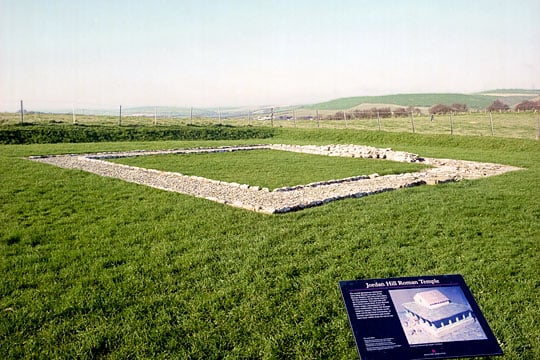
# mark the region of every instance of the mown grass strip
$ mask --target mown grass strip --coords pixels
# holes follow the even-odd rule
[[[111,159],[109,161],[135,166],[204,177],[212,179],[243,184],[255,185],[272,189],[281,187],[298,185],[362,175],[377,173],[381,175],[395,174],[418,171],[427,167],[423,165],[414,163],[405,163],[383,160],[333,157],[271,150],[251,150],[223,153],[153,155]]]

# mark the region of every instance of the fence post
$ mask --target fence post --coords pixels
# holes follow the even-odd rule
[[[493,123],[492,114],[491,110],[489,114],[490,118],[490,123],[491,133],[492,137],[494,134]]]
[[[415,129],[413,115],[413,114],[412,110],[410,114],[411,118],[412,132],[415,133]]]
[[[20,100],[20,114],[21,112],[20,120],[20,124],[22,125],[24,121],[24,115],[23,100]]]

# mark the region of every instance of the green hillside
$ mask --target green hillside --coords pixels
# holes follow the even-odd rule
[[[494,100],[500,99],[511,107],[526,99],[537,95],[539,91],[533,90],[527,90],[511,89],[509,90],[496,90],[475,94],[445,93],[394,94],[395,95],[370,96],[365,96],[341,98],[315,104],[305,106],[306,109],[333,110],[346,110],[365,103],[384,104],[390,104],[404,106],[427,107],[437,104],[441,104],[450,105],[455,103],[466,104],[469,108],[476,109],[482,109],[490,105]],[[495,94],[499,92],[502,96],[488,95],[483,94]],[[517,94],[514,96],[509,96],[506,94]],[[530,96],[524,95],[522,94],[530,94]]]
[[[493,90],[489,90],[476,93],[481,95],[484,94],[528,94],[532,96],[536,96],[540,95],[540,90],[522,89],[497,89]]]
[[[473,95],[453,93],[426,93],[424,94],[401,94],[377,96],[366,96],[342,98],[333,100],[326,102],[305,106],[309,109],[332,110],[344,110],[366,103],[387,104],[391,104],[403,106],[417,106],[428,107],[437,104],[446,104],[450,105],[456,103],[466,104],[471,108],[483,108],[490,105],[497,97],[482,95]]]

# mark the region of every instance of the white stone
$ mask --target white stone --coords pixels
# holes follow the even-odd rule
[[[497,175],[520,168],[502,165],[445,159],[424,158],[422,162],[433,167],[413,174],[407,174],[380,176],[379,174],[363,175],[342,179],[338,179],[279,189],[272,191],[266,188],[203,178],[198,176],[186,176],[181,174],[149,169],[140,168],[108,162],[101,159],[116,157],[141,156],[149,154],[172,153],[179,154],[201,152],[219,152],[261,149],[275,149],[298,152],[317,153],[325,155],[348,156],[387,158],[397,161],[415,162],[419,155],[402,152],[394,152],[390,149],[380,149],[356,145],[304,146],[275,144],[233,147],[183,149],[156,151],[137,151],[113,153],[100,153],[80,155],[32,156],[29,160],[52,164],[60,167],[78,169],[104,176],[118,178],[130,182],[142,184],[165,190],[183,193],[242,208],[269,214],[299,210],[310,207],[349,197],[361,197],[399,188],[424,184],[432,184]]]

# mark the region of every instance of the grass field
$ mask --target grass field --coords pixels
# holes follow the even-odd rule
[[[503,359],[540,359],[539,295],[540,280],[540,141],[483,136],[458,136],[378,131],[355,131],[350,129],[282,128],[276,137],[263,142],[302,144],[352,143],[408,151],[422,156],[495,162],[524,167],[525,170],[479,180],[403,189],[362,198],[339,201],[299,212],[280,215],[263,215],[196,198],[25,160],[28,155],[249,144],[260,143],[256,139],[239,142],[152,142],[0,146],[0,272],[0,359],[36,358],[138,358],[227,359],[244,358],[279,359],[355,359],[357,354],[338,286],[338,280],[455,273],[463,275],[503,349]],[[317,177],[318,170],[294,163],[311,177]],[[260,178],[270,181],[274,173],[261,171]],[[234,158],[223,157],[220,161],[226,164]]]
[[[218,124],[236,126],[242,126],[309,129],[336,129],[380,131],[387,132],[414,132],[418,134],[436,134],[498,137],[503,138],[538,139],[540,132],[540,113],[524,112],[493,113],[491,119],[488,113],[481,112],[466,114],[443,115],[435,116],[434,121],[430,121],[430,117],[426,115],[414,116],[411,122],[411,117],[399,118],[382,118],[379,123],[377,118],[352,120],[324,120],[327,116],[336,114],[334,110],[319,110],[320,120],[317,121],[315,110],[301,109],[295,111],[296,120],[279,120],[278,116],[292,116],[292,110],[279,113],[274,121],[243,118],[224,118],[220,120],[213,118],[157,118],[157,126],[194,125],[213,125]],[[31,114],[25,116],[26,122],[36,124],[69,124],[73,121],[71,115],[53,114]],[[77,117],[77,124],[94,125],[104,125],[117,126],[119,118],[111,116],[92,116],[87,115]],[[123,118],[122,122],[123,126],[131,126],[138,125],[153,126],[153,118],[132,116]],[[5,126],[17,124],[21,120],[16,114],[0,113],[0,124]],[[312,119],[301,119],[310,117]]]
[[[525,100],[527,100],[539,95],[539,91],[533,90],[507,89],[509,90],[494,90],[473,94],[449,93],[424,93],[398,94],[375,96],[365,96],[341,98],[307,106],[305,107],[313,110],[317,109],[324,110],[345,110],[350,109],[364,103],[371,103],[392,104],[407,107],[430,107],[436,104],[443,104],[448,105],[457,104],[465,104],[472,109],[485,109],[498,98],[511,107]]]
[[[384,118],[379,121],[375,118],[359,120],[322,120],[318,122],[316,120],[286,121],[275,122],[276,127],[324,129],[344,129],[373,131],[394,132],[408,132],[418,134],[437,134],[508,138],[531,139],[538,139],[540,132],[540,114],[528,113],[493,113],[491,120],[488,112],[454,115],[436,115],[433,122],[428,115],[416,116],[412,118]]]
[[[140,167],[181,173],[187,175],[202,176],[211,179],[216,179],[272,189],[356,176],[377,173],[381,175],[396,174],[417,171],[426,167],[425,165],[390,161],[381,161],[373,159],[349,158],[340,158],[271,150],[239,151],[229,153],[179,154],[143,156],[137,157],[110,159],[110,161]]]

